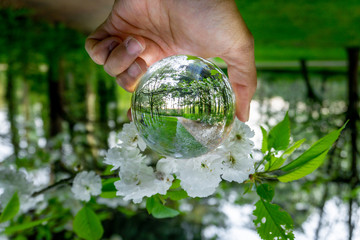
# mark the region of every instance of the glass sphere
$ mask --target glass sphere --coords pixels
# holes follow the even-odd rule
[[[161,60],[152,65],[142,77],[132,97],[132,104],[131,108],[132,118],[141,136],[150,148],[162,155],[177,158],[190,158],[199,156],[215,149],[228,135],[233,125],[235,113],[235,97],[227,76],[214,64],[202,58],[184,55],[175,55]]]

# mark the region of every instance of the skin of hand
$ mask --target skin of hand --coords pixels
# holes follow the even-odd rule
[[[203,57],[203,58],[220,57],[228,64],[228,75],[236,97],[236,114],[240,121],[247,121],[249,117],[250,101],[256,89],[257,81],[254,54],[254,40],[239,12],[233,0],[116,0],[108,19],[94,31],[86,40],[85,48],[94,62],[104,66],[104,70],[110,75],[116,78],[118,84],[131,93],[134,90],[142,74],[146,72],[148,66],[163,58],[177,54],[185,54]]]

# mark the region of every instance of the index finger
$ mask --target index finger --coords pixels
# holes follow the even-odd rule
[[[110,51],[116,46],[114,43],[120,43],[121,39],[117,37],[112,36],[106,31],[104,27],[105,22],[104,24],[100,25],[93,33],[89,35],[85,42],[85,48],[89,55],[95,63],[102,65],[104,64],[107,57]]]

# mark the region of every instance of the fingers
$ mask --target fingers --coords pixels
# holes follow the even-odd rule
[[[229,78],[235,94],[236,98],[236,115],[238,119],[244,122],[248,121],[250,112],[250,103],[253,96],[256,90],[257,82],[255,63],[246,70],[242,69],[237,66],[228,65],[228,70]]]
[[[112,50],[109,55],[105,62],[104,66],[104,70],[110,75],[115,77],[122,73],[132,65],[138,56],[142,53],[145,48],[145,41],[141,38],[136,39],[136,38],[130,36]]]
[[[118,37],[114,36],[99,40],[91,36],[86,41],[86,49],[93,61],[100,65],[104,65],[104,70],[110,75],[116,78],[118,84],[126,90],[130,92],[134,91],[138,79],[147,69],[147,65],[145,61],[138,56],[145,50],[145,42],[143,38],[129,36],[123,41]]]
[[[135,89],[139,80],[141,75],[146,72],[147,68],[146,62],[141,58],[137,58],[127,69],[116,77],[116,79],[117,83],[127,91],[132,93]]]
[[[104,65],[109,56],[113,49],[117,47],[122,41],[120,38],[116,37],[109,37],[103,40],[92,39],[88,38],[86,41],[85,47],[89,55],[95,63],[99,64],[100,65]]]

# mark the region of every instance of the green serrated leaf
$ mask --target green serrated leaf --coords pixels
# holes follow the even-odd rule
[[[271,202],[274,196],[275,192],[273,187],[267,184],[262,184],[258,186],[257,185],[256,191],[259,196],[263,199],[269,202]]]
[[[101,239],[102,236],[104,231],[100,221],[94,211],[87,207],[83,207],[76,215],[73,224],[73,228],[76,234],[81,238],[83,238],[87,240],[96,240]]]
[[[262,147],[261,149],[262,153],[266,153],[266,152],[268,149],[268,139],[267,132],[261,125],[260,129],[261,128],[263,138],[262,143]]]
[[[45,222],[50,220],[50,218],[46,218],[35,221],[29,222],[28,222],[21,224],[16,225],[7,227],[5,230],[5,234],[10,235],[11,235],[18,232],[33,228]]]
[[[335,142],[346,125],[346,122],[341,128],[330,133],[316,142],[306,151],[296,159],[283,167],[279,170],[286,171],[290,171],[295,169],[305,164],[321,155],[326,151],[326,152],[330,149],[334,142]]]
[[[282,158],[286,159],[286,157],[284,156],[292,154],[295,150],[299,148],[302,144],[303,143],[307,140],[306,139],[302,139],[296,142],[290,147],[284,151],[285,152],[281,155],[281,159]]]
[[[187,198],[188,196],[187,192],[182,189],[180,189],[178,190],[168,191],[166,195],[166,197],[170,198],[171,200],[176,201]]]
[[[299,179],[311,173],[315,170],[320,166],[321,166],[328,152],[329,151],[324,151],[323,153],[307,162],[294,170],[284,174],[284,175],[279,176],[278,179],[279,181],[284,182],[294,181]]]
[[[279,159],[277,158],[273,155],[271,154],[270,156],[269,154],[265,156],[264,159],[268,162],[265,165],[265,172],[270,171],[272,169],[274,168],[271,166],[275,165],[273,164]]]
[[[292,231],[293,227],[293,222],[290,215],[286,212],[281,209],[278,205],[269,203],[261,199],[255,204],[256,209],[253,211],[253,215],[257,217],[254,221],[254,223],[257,229],[258,233],[263,240],[281,239],[288,240],[286,239],[292,240],[294,239],[294,235]]]
[[[286,159],[280,157],[278,158],[274,157],[272,164],[267,170],[268,171],[272,171],[276,170],[282,166]]]
[[[168,218],[177,216],[179,213],[179,211],[170,208],[163,205],[160,201],[159,197],[155,196],[151,196],[153,197],[148,198],[146,204],[146,208],[149,214],[151,214],[156,218]]]
[[[0,216],[0,223],[2,223],[12,219],[12,218],[16,216],[16,215],[20,209],[20,203],[19,199],[18,194],[19,193],[15,192],[12,197],[7,204],[4,209],[4,210]]]
[[[276,150],[285,150],[288,146],[290,142],[290,123],[288,115],[288,113],[287,112],[283,120],[271,129],[268,136],[268,149],[274,148]]]

